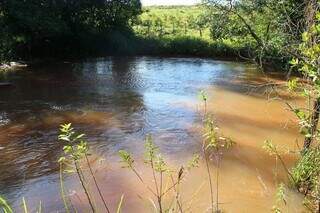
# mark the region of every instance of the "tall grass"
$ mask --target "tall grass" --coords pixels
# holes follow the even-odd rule
[[[175,195],[174,197],[175,201],[179,207],[179,211],[183,213],[182,204],[180,198],[180,192],[179,187],[181,182],[185,177],[186,174],[182,165],[179,170],[175,171],[170,170],[168,164],[161,155],[158,147],[154,144],[152,139],[150,135],[146,137],[145,148],[145,162],[147,166],[151,169],[152,174],[153,186],[148,185],[143,176],[136,170],[134,160],[131,154],[126,151],[122,150],[119,151],[119,155],[125,168],[131,169],[138,179],[155,198],[158,205],[154,207],[161,213],[170,211],[173,207],[165,207],[163,201],[164,197],[173,191]],[[187,169],[190,170],[198,165],[198,158],[196,154],[188,164]],[[173,183],[169,186],[164,188],[163,181],[166,176],[170,176],[169,177]],[[176,178],[173,177],[176,176]]]
[[[204,91],[200,91],[200,97],[204,104],[204,114],[203,118],[204,128],[203,140],[202,149],[205,160],[206,169],[208,174],[210,191],[211,203],[211,211],[217,213],[221,211],[219,207],[219,179],[221,155],[223,154],[223,150],[226,150],[230,148],[234,145],[233,141],[227,138],[221,136],[218,131],[219,129],[215,124],[213,117],[207,110],[207,104],[208,96]],[[212,180],[212,176],[210,166],[210,162],[212,157],[214,158],[216,165],[216,183],[215,187],[216,191],[216,196],[214,199],[214,188]]]

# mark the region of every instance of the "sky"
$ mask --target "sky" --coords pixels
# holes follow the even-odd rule
[[[202,1],[200,0],[141,0],[143,6],[158,5],[190,5],[194,4],[199,3]]]

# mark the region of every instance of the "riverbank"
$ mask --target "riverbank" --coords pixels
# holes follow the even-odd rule
[[[0,71],[5,71],[12,70],[18,68],[27,67],[28,65],[28,63],[26,62],[11,62],[7,63],[0,63]]]
[[[168,37],[144,36],[118,32],[116,33],[110,33],[107,37],[97,38],[92,41],[90,45],[82,44],[82,46],[73,50],[72,49],[62,55],[47,55],[49,54],[29,56],[26,62],[19,63],[15,62],[1,65],[0,69],[11,69],[32,64],[39,64],[55,61],[72,61],[80,59],[101,57],[110,56],[146,56],[169,57],[196,57],[228,61],[245,61],[253,63],[256,63],[252,55],[256,55],[254,48],[249,44],[242,44],[234,42],[219,40],[214,41],[212,40],[189,36],[178,36]],[[280,54],[274,51],[272,60],[266,57],[262,58],[265,70],[280,71],[286,70],[288,59],[283,57],[276,57]]]

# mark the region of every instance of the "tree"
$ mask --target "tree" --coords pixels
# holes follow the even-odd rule
[[[288,53],[288,47],[292,52],[299,41],[300,31],[303,31],[302,25],[303,15],[303,9],[304,4],[303,0],[285,0],[281,1],[275,0],[229,0],[225,1],[219,0],[205,0],[206,4],[211,12],[211,33],[213,38],[234,38],[241,41],[243,43],[248,43],[255,49],[254,58],[261,66],[267,58],[276,59],[280,56],[286,58],[290,56]],[[272,58],[272,53],[276,52],[281,53],[274,56],[276,58]]]
[[[46,49],[43,47],[48,47],[50,51],[55,48],[59,47],[66,48],[66,44],[73,44],[71,47],[82,45],[81,39],[88,39],[93,35],[102,35],[116,29],[120,30],[129,28],[129,20],[134,19],[141,11],[141,5],[140,0],[23,0],[2,0],[0,6],[3,23],[7,28],[6,33],[10,35],[13,43],[13,48],[20,50],[28,49],[28,54],[33,54],[33,50]]]
[[[161,37],[162,36],[164,32],[163,31],[163,22],[161,18],[159,17],[157,17],[155,21],[155,23],[156,31],[157,31],[159,36]]]
[[[202,37],[203,33],[203,29],[207,26],[208,20],[205,14],[201,14],[197,16],[195,20],[195,25],[196,27],[199,32],[200,37]]]
[[[318,133],[317,129],[319,120],[320,110],[320,45],[320,25],[319,23],[320,19],[319,6],[316,0],[311,0],[306,2],[305,7],[305,22],[306,30],[303,35],[302,42],[299,47],[297,56],[296,60],[293,60],[293,65],[297,65],[299,69],[310,83],[311,87],[308,93],[310,99],[314,100],[313,107],[309,114],[308,119],[308,123],[306,132],[305,136],[304,149],[309,149],[313,140],[317,137]]]

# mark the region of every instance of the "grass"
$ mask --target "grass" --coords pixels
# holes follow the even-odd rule
[[[242,46],[232,45],[226,41],[210,41],[199,38],[182,36],[180,37],[168,37],[164,38],[152,37],[136,37],[135,40],[134,45],[136,45],[135,52],[138,55],[144,55],[167,56],[183,56],[202,57],[206,57],[224,59],[236,59],[241,60],[242,56],[246,56],[249,50],[246,46]]]
[[[139,17],[137,21],[133,24],[134,36],[127,41],[122,43],[131,43],[126,47],[133,47],[134,51],[129,50],[132,54],[143,55],[187,56],[206,57],[229,59],[237,59],[241,58],[240,55],[247,57],[249,49],[248,44],[241,41],[229,40],[212,40],[210,34],[210,29],[208,25],[211,21],[204,19],[206,16],[206,9],[200,5],[194,6],[158,6],[146,7],[142,10],[144,11]],[[125,49],[121,52],[126,52],[126,48]]]
[[[156,6],[146,7],[142,10],[145,11],[139,16],[138,20],[134,26],[133,25],[134,30],[137,35],[150,36],[189,36],[197,38],[210,39],[210,31],[208,26],[204,22],[201,18],[206,17],[206,11],[205,7],[198,5],[194,6]]]

